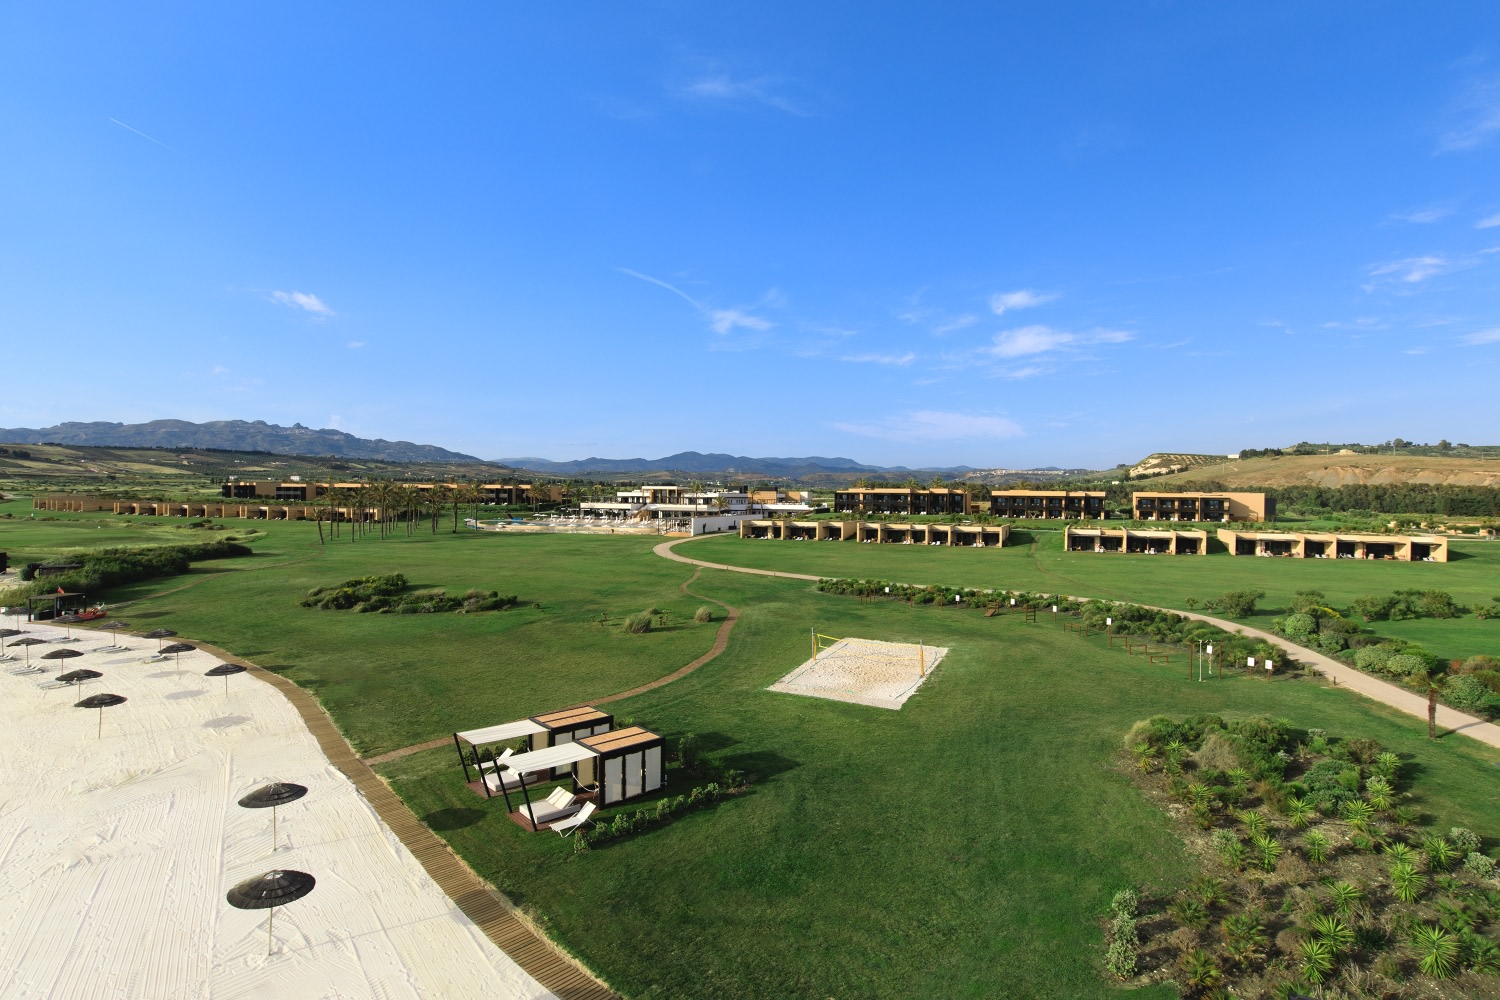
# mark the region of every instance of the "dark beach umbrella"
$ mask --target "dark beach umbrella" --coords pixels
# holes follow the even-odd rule
[[[228,692],[227,681],[229,675],[241,672],[245,672],[246,668],[242,665],[227,663],[222,663],[207,671],[205,675],[210,677],[221,676],[225,677],[225,683],[226,697]]]
[[[58,681],[69,684],[78,684],[85,680],[93,679],[102,677],[103,673],[90,669],[82,668],[61,674],[58,678]]]
[[[79,657],[85,655],[82,651],[66,648],[62,648],[49,651],[41,657],[44,660],[62,660]]]
[[[190,644],[181,642],[168,645],[159,649],[159,655],[173,655],[176,668],[180,675],[180,654],[184,652],[190,652],[196,650],[196,647]]]
[[[3,655],[4,649],[4,640],[16,636],[24,634],[21,630],[13,628],[0,628],[0,655]]]
[[[63,623],[65,626],[65,641],[71,641],[71,625],[77,623],[82,620],[76,614],[70,613],[58,616],[54,619],[54,623]]]
[[[117,694],[107,693],[103,693],[90,696],[76,703],[75,707],[94,709],[99,709],[99,727],[98,736],[102,739],[102,710],[106,707],[111,707],[126,702],[126,697]]]
[[[175,636],[178,634],[173,630],[163,628],[150,631],[144,634],[144,638],[153,638],[158,640],[158,650],[161,651],[161,639]]]
[[[16,640],[10,644],[14,646],[26,647],[26,666],[29,670],[29,647],[35,645],[44,644],[45,640],[33,636],[29,636],[24,638]]]
[[[116,632],[129,628],[126,623],[118,621],[111,621],[102,624],[97,627],[99,631]],[[118,636],[111,636],[114,643],[115,648],[123,648],[118,645]]]
[[[307,788],[299,784],[282,782],[275,782],[256,789],[241,798],[238,803],[243,808],[273,808],[273,853],[276,848],[276,808],[301,798],[307,793]]]
[[[233,887],[225,897],[230,905],[240,909],[271,909],[268,921],[268,955],[271,954],[273,940],[271,934],[275,907],[300,899],[310,893],[315,885],[315,878],[307,873],[291,870],[274,870],[244,881]]]

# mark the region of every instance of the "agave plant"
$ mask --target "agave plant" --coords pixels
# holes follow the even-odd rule
[[[1392,864],[1405,864],[1415,866],[1418,859],[1418,852],[1408,844],[1397,841],[1391,843],[1384,848],[1384,853]]]
[[[1295,796],[1289,796],[1286,803],[1286,811],[1290,825],[1298,830],[1306,828],[1316,814],[1316,810],[1312,803],[1303,798]]]
[[[1152,769],[1157,752],[1156,748],[1147,742],[1134,747],[1137,766],[1141,772],[1148,772]]]
[[[1358,799],[1345,801],[1342,811],[1344,818],[1354,828],[1362,831],[1366,829],[1370,821],[1374,818],[1375,810],[1370,803]]]
[[[1325,942],[1337,953],[1352,947],[1355,937],[1354,933],[1340,917],[1326,914],[1314,914],[1309,920],[1309,924],[1318,939]]]
[[[1376,811],[1384,813],[1391,809],[1394,801],[1394,791],[1390,783],[1384,778],[1377,776],[1373,776],[1366,781],[1367,802]]]
[[[1301,942],[1299,949],[1302,959],[1302,978],[1310,984],[1319,984],[1332,972],[1336,957],[1333,948],[1326,942],[1317,938],[1310,938]]]
[[[1420,817],[1420,813],[1415,807],[1409,806],[1397,806],[1393,812],[1393,818],[1396,823],[1403,827],[1410,827],[1416,825]]]
[[[1394,781],[1399,771],[1401,762],[1398,755],[1388,750],[1377,755],[1371,765],[1371,771],[1388,781]]]
[[[1244,810],[1238,814],[1238,818],[1246,827],[1252,838],[1265,835],[1267,831],[1267,821],[1264,815],[1254,810]]]
[[[1278,860],[1283,851],[1282,845],[1274,838],[1267,835],[1257,835],[1252,838],[1252,844],[1259,857],[1259,863],[1262,869],[1268,872],[1274,871]]]
[[[1232,784],[1242,786],[1247,786],[1252,779],[1249,771],[1243,768],[1234,768],[1225,772],[1225,776]]]
[[[1303,845],[1309,862],[1317,867],[1326,863],[1332,855],[1333,851],[1332,845],[1326,836],[1320,832],[1312,831],[1304,837]]]
[[[1458,970],[1459,938],[1440,927],[1422,924],[1413,931],[1413,944],[1419,955],[1419,965],[1423,972],[1436,978],[1448,978]]]
[[[1391,867],[1390,876],[1393,892],[1402,902],[1411,903],[1420,897],[1427,884],[1427,877],[1408,864],[1396,864]]]
[[[1429,869],[1435,871],[1446,871],[1458,861],[1460,856],[1457,851],[1444,837],[1429,837],[1424,839],[1422,848],[1427,858]]]
[[[1221,855],[1225,863],[1235,871],[1242,872],[1247,862],[1247,848],[1243,842],[1235,840],[1225,843],[1221,849]]]
[[[1181,964],[1189,985],[1197,991],[1209,990],[1218,985],[1223,979],[1222,971],[1218,968],[1209,952],[1201,948],[1194,948],[1184,954],[1181,960]]]
[[[1363,899],[1365,894],[1361,887],[1353,883],[1345,881],[1335,881],[1329,887],[1330,900],[1337,914],[1341,916],[1348,916]]]

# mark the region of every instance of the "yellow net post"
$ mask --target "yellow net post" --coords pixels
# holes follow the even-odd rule
[[[812,647],[812,659],[815,664],[817,660],[817,648],[818,650],[817,635],[815,626],[810,628],[810,635]]]
[[[920,676],[925,677],[925,648],[919,639],[919,662]]]

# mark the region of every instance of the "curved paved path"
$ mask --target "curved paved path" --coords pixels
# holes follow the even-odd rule
[[[249,674],[278,689],[293,705],[331,763],[350,778],[373,809],[416,858],[441,889],[501,950],[560,1000],[619,1000],[616,994],[534,928],[506,898],[482,881],[467,864],[411,812],[402,799],[356,754],[318,702],[294,682],[207,643],[191,640],[197,647],[227,662],[245,665]]]
[[[726,649],[729,637],[739,617],[739,610],[716,599],[695,593],[688,588],[699,576],[702,568],[695,568],[693,575],[679,586],[680,593],[713,603],[724,609],[726,615],[717,631],[714,643],[709,651],[676,671],[625,691],[583,701],[568,707],[595,706],[625,699],[660,687],[683,677],[716,658]],[[417,753],[449,745],[453,740],[446,736],[364,758],[366,765],[376,766]],[[656,546],[659,554],[664,546]]]
[[[1427,698],[1409,690],[1372,676],[1321,653],[1300,646],[1272,633],[1226,620],[1187,611],[1143,605],[1214,625],[1226,631],[1266,641],[1281,649],[1300,662],[1308,664],[1335,684],[1425,721],[1427,717]],[[1500,726],[1440,704],[1437,708],[1437,724],[1446,731],[1460,733],[1493,747],[1500,748]],[[669,559],[702,567],[749,574],[815,581],[822,578],[814,575],[767,571],[693,559],[673,551],[674,546],[694,539],[678,539],[654,547],[655,553]],[[1091,599],[1058,594],[1077,601]]]

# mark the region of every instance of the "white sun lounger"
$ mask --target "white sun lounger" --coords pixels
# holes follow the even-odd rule
[[[579,806],[575,804],[573,794],[565,789],[559,787],[551,793],[545,801],[531,804],[529,812],[527,806],[523,804],[518,811],[536,826],[546,825],[565,818],[579,811]]]
[[[583,825],[591,816],[596,808],[595,802],[586,802],[580,811],[571,817],[551,824],[549,828],[561,836],[566,837]]]

